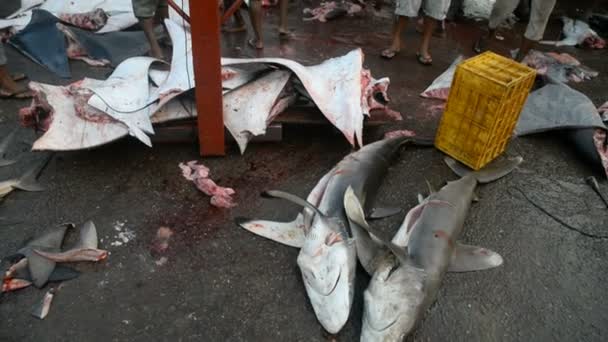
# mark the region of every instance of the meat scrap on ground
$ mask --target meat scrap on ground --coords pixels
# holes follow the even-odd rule
[[[218,186],[214,181],[209,178],[210,172],[209,168],[202,164],[197,164],[197,161],[190,161],[186,163],[180,163],[179,166],[182,171],[182,175],[188,180],[193,182],[200,191],[211,197],[210,201],[211,205],[221,208],[231,208],[237,205],[232,197],[235,193],[234,189]]]

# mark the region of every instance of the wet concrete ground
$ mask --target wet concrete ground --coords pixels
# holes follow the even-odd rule
[[[330,128],[287,128],[282,143],[252,144],[243,157],[233,145],[225,158],[204,158],[218,184],[235,187],[239,206],[231,211],[209,207],[209,199],[181,177],[177,163],[198,158],[196,144],[155,145],[152,150],[130,138],[94,150],[56,154],[40,178],[48,190],[41,193],[14,192],[0,204],[0,217],[21,223],[0,226],[0,256],[11,254],[27,240],[48,227],[66,221],[78,223],[91,218],[96,223],[102,246],[112,253],[107,261],[99,264],[82,263],[74,266],[83,273],[79,278],[65,283],[55,298],[49,316],[42,322],[28,315],[32,305],[42,298],[44,291],[32,287],[0,297],[0,341],[298,341],[358,341],[362,311],[361,295],[369,279],[359,268],[355,303],[348,323],[338,336],[328,337],[317,322],[307,299],[296,263],[297,250],[250,234],[232,224],[236,216],[291,220],[299,209],[283,202],[259,199],[260,190],[277,188],[305,196],[321,176],[351,150],[342,136]],[[484,272],[447,275],[438,298],[409,341],[604,341],[608,335],[608,285],[608,238],[591,238],[569,229],[537,210],[522,196],[520,191],[572,226],[595,235],[608,236],[608,211],[584,182],[584,177],[595,173],[608,193],[606,181],[582,162],[556,135],[513,140],[507,153],[523,155],[525,162],[514,174],[479,189],[480,202],[472,205],[462,242],[487,247],[500,253],[506,261],[502,267]],[[414,46],[420,38],[411,26],[405,36],[408,49],[389,63],[377,57],[386,42],[390,26],[390,13],[362,18],[344,18],[332,23],[300,22],[300,5],[291,5],[290,22],[296,36],[290,44],[279,46],[274,32],[277,10],[271,10],[266,16],[267,56],[286,56],[309,64],[340,55],[361,44],[367,55],[366,63],[376,77],[390,76],[393,107],[404,114],[404,122],[365,132],[367,141],[376,140],[385,129],[410,128],[422,135],[433,136],[440,113],[428,114],[428,106],[437,102],[419,99],[418,94],[461,53],[469,55],[473,38],[471,24],[450,24],[447,38],[433,38],[434,66],[426,68],[416,64]],[[415,203],[417,193],[426,191],[425,179],[436,186],[454,178],[437,150],[408,148],[394,164],[380,191],[378,202],[410,209]],[[607,100],[608,69],[605,51],[586,51],[569,48],[559,50],[570,52],[590,67],[600,71],[600,77],[575,86],[599,105]],[[0,169],[0,180],[19,174],[38,156],[28,151],[35,134],[22,127],[9,155],[22,158],[14,167]],[[10,69],[26,72],[35,82],[64,83],[17,53],[9,49]],[[18,126],[17,112],[27,101],[1,100],[0,105],[0,136]],[[246,45],[245,34],[225,36],[225,55],[256,55]],[[153,252],[155,232],[164,225],[175,232],[164,255]],[[79,62],[71,63],[75,80],[85,76],[102,78],[111,70],[88,67]],[[395,231],[401,216],[377,222],[387,232]],[[517,45],[511,35],[495,48],[503,53]],[[135,234],[125,245],[117,246],[119,230]],[[552,21],[548,34],[559,32],[559,22]],[[156,263],[163,256],[168,260],[163,266]],[[66,244],[76,239],[70,232]]]

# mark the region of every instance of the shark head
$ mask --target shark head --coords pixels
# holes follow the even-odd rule
[[[392,256],[388,256],[379,265],[364,294],[364,308],[362,326],[361,341],[401,341],[411,332],[420,316],[424,311],[424,281],[425,275],[424,271],[408,264],[399,264]]]
[[[323,327],[330,333],[334,334],[340,331],[348,319],[353,300],[356,263],[356,250],[354,241],[347,236],[346,229],[343,222],[339,218],[328,217],[313,205],[296,196],[278,191],[268,191],[266,195],[285,199],[302,206],[314,212],[314,217],[310,227],[306,230],[304,242],[297,259],[297,263],[301,271],[306,291],[316,316]]]
[[[316,216],[298,257],[297,262],[302,274],[306,290],[318,320],[327,331],[333,334],[339,332],[348,319],[353,300],[355,271],[356,267],[356,253],[355,244],[336,229],[343,228],[340,220]]]

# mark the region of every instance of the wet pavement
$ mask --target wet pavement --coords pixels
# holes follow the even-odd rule
[[[239,206],[231,211],[209,207],[209,199],[181,176],[177,163],[198,158],[196,144],[156,144],[152,150],[131,138],[88,151],[57,153],[40,178],[48,190],[41,193],[14,192],[0,204],[0,217],[21,223],[0,226],[0,256],[12,254],[28,239],[56,223],[95,221],[103,248],[110,250],[108,261],[97,264],[81,263],[75,266],[83,275],[65,284],[55,297],[49,315],[43,322],[28,315],[31,307],[42,298],[45,291],[29,288],[0,297],[0,341],[357,341],[362,313],[361,295],[369,279],[359,267],[356,298],[349,322],[338,336],[328,336],[317,323],[296,266],[297,250],[266,240],[236,227],[232,220],[238,216],[291,220],[299,209],[283,202],[260,199],[258,193],[272,187],[305,196],[321,176],[351,150],[340,133],[331,128],[286,127],[283,142],[251,144],[243,157],[232,144],[225,158],[202,158],[219,184],[236,188]],[[461,241],[489,248],[503,255],[505,265],[490,271],[447,275],[437,300],[408,341],[604,341],[608,335],[608,211],[583,178],[595,173],[604,192],[608,192],[606,179],[583,163],[555,134],[512,140],[508,153],[522,155],[526,161],[513,175],[479,188],[480,201],[472,206]],[[429,107],[440,102],[422,99],[417,95],[460,54],[470,55],[476,27],[471,23],[449,23],[447,38],[432,38],[434,65],[426,68],[416,63],[414,46],[420,39],[411,24],[405,34],[406,48],[392,61],[381,60],[377,55],[387,42],[391,22],[389,9],[359,18],[343,18],[331,23],[301,22],[301,4],[290,6],[290,25],[296,37],[288,44],[279,45],[276,33],[277,10],[266,13],[266,56],[283,56],[311,64],[361,46],[366,54],[366,65],[376,77],[390,76],[392,107],[404,114],[403,122],[365,132],[366,141],[376,140],[384,131],[408,127],[424,137],[433,135],[440,113],[429,112]],[[442,154],[433,149],[407,148],[395,162],[379,192],[379,203],[409,208],[416,204],[416,194],[426,191],[425,179],[437,187],[456,178],[442,162]],[[605,51],[588,51],[572,48],[562,48],[601,73],[597,78],[574,86],[599,105],[607,100],[608,70]],[[0,169],[0,180],[21,173],[37,155],[27,152],[35,133],[22,127],[9,155],[20,155],[20,162],[13,167]],[[9,48],[10,69],[25,72],[35,81],[67,84]],[[28,101],[1,100],[0,105],[0,136],[18,126],[17,110]],[[246,46],[246,34],[224,35],[224,56],[256,56],[256,52]],[[89,67],[80,62],[71,62],[74,79],[86,77],[105,78],[111,69]],[[600,237],[592,238],[571,230],[539,211],[523,197],[521,192],[570,225]],[[174,232],[167,250],[160,254],[153,245],[158,228],[167,226]],[[394,232],[403,216],[377,221],[383,231]],[[506,33],[506,40],[495,44],[501,54],[517,46],[514,36]],[[559,33],[559,22],[553,19],[547,35]],[[129,241],[117,247],[120,233],[128,232]],[[68,235],[67,245],[77,237],[73,232]]]

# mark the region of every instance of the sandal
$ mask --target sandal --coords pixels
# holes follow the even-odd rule
[[[431,66],[432,64],[432,59],[429,55],[429,57],[425,57],[421,54],[418,52],[417,54],[416,52],[417,59],[420,64],[427,66]]]
[[[29,89],[25,88],[12,93],[2,89],[0,89],[0,99],[28,99],[33,98],[33,94]]]
[[[16,74],[12,74],[11,77],[14,82],[18,82],[27,78],[27,76],[25,74],[21,73],[14,73]]]
[[[259,45],[258,46],[259,42],[254,38],[252,38],[248,40],[248,44],[255,49],[259,50],[263,49],[263,44]]]
[[[395,50],[391,48],[390,48],[383,50],[381,53],[381,57],[382,57],[389,60],[396,56],[400,51],[399,50]]]

